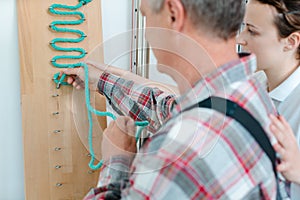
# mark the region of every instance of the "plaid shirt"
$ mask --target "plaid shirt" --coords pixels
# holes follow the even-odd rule
[[[148,131],[155,133],[161,126],[165,122],[169,119],[172,108],[175,103],[175,99],[173,94],[169,94],[160,90],[157,88],[144,87],[141,85],[136,84],[132,81],[125,80],[120,77],[115,76],[108,73],[103,73],[100,78],[98,85],[98,90],[100,94],[105,95],[109,103],[117,114],[129,116],[133,119],[137,121],[145,121],[145,120],[149,122]]]
[[[185,94],[176,99],[176,105],[174,98],[156,89],[140,88],[132,82],[121,79],[106,73],[102,75],[98,85],[99,90],[107,96],[114,107],[118,107],[125,114],[130,114],[134,119],[151,120],[152,128],[160,128],[155,135],[148,139],[137,154],[131,166],[125,157],[115,157],[105,163],[100,175],[98,186],[87,194],[86,199],[214,199],[275,199],[276,193],[276,184],[271,162],[252,137],[238,122],[211,109],[197,108],[181,113],[184,109],[212,95],[231,99],[247,110],[257,119],[268,134],[271,133],[268,129],[269,123],[268,115],[277,113],[266,92],[253,75],[256,68],[256,58],[251,55],[229,63],[220,67],[201,80],[190,90]],[[137,104],[130,100],[132,96],[137,97]]]

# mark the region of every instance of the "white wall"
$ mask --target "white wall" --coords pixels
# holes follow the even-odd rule
[[[0,87],[1,85],[0,98],[0,167],[0,200],[20,200],[24,199],[24,186],[22,141],[21,120],[20,95],[20,84],[19,59],[17,29],[17,23],[16,4],[15,0],[1,0],[0,5],[0,25],[1,23],[0,39],[1,49],[0,47],[1,70]]]
[[[126,37],[128,32],[132,28],[131,20],[132,12],[131,14],[132,0],[101,0],[102,8],[102,21],[103,31],[104,53],[104,62],[111,65],[116,66],[120,68],[128,70],[130,63],[130,55],[126,54],[115,59],[116,50],[117,52],[122,44],[122,49],[130,50],[130,41],[122,41],[122,43],[116,44],[111,41],[115,39],[117,40],[123,36]],[[116,47],[112,47],[113,44]]]

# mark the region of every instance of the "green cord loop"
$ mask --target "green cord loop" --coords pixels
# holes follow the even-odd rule
[[[85,77],[88,77],[88,68],[87,64],[81,62],[70,64],[65,64],[57,63],[58,60],[65,59],[80,59],[84,57],[88,53],[82,48],[68,48],[57,46],[56,43],[78,43],[84,40],[87,36],[82,31],[68,28],[57,27],[57,25],[77,25],[81,24],[85,21],[85,17],[83,13],[76,11],[72,11],[78,9],[84,5],[85,5],[93,0],[79,0],[79,4],[75,6],[71,6],[59,4],[54,4],[49,7],[49,12],[56,15],[66,15],[79,16],[80,20],[70,21],[56,21],[52,22],[49,26],[53,31],[57,32],[66,33],[66,32],[75,34],[79,36],[78,38],[56,38],[51,41],[50,44],[52,48],[58,51],[69,52],[77,52],[81,54],[77,55],[64,55],[54,56],[51,61],[52,65],[58,68],[69,68],[84,67]],[[89,128],[88,140],[89,144],[89,150],[91,155],[91,159],[89,163],[89,167],[93,170],[99,169],[103,164],[103,160],[99,160],[101,161],[95,165],[95,155],[93,147],[92,134],[93,126],[92,117],[92,113],[101,116],[106,116],[110,117],[115,121],[116,117],[113,113],[107,112],[102,112],[95,109],[91,106],[90,101],[90,92],[88,87],[85,87],[85,97],[87,110],[88,114]],[[64,81],[66,74],[64,74],[60,77],[60,73],[56,73],[53,77],[54,82],[57,84],[57,89],[62,85],[70,85]],[[144,127],[148,126],[149,122],[147,121],[134,122],[136,126],[140,126],[136,134],[136,140],[137,142],[140,136]],[[85,78],[85,86],[88,86],[89,84],[88,78]],[[71,10],[68,12],[62,11],[55,9],[60,9]]]
[[[78,43],[82,41],[86,38],[86,36],[83,31],[74,29],[57,27],[59,26],[57,25],[78,25],[82,24],[85,20],[85,15],[81,12],[77,11],[73,11],[78,9],[84,5],[83,1],[79,1],[79,4],[75,6],[71,6],[59,4],[54,4],[50,6],[49,11],[51,13],[56,15],[71,16],[78,16],[79,18],[78,20],[58,21],[53,21],[49,26],[53,31],[63,33],[72,33],[79,36],[76,38],[56,38],[51,41],[50,44],[52,48],[58,51],[67,52],[77,52],[80,54],[78,55],[62,55],[53,57],[51,61],[52,65],[58,68],[70,68],[80,67],[79,63],[67,64],[62,64],[57,62],[58,60],[67,59],[82,59],[87,54],[85,50],[82,48],[68,48],[62,47],[55,45],[58,43]],[[67,12],[68,11],[55,10],[57,9],[61,9],[70,10]]]

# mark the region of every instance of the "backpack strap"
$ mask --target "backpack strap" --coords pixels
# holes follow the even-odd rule
[[[273,148],[267,135],[262,127],[258,121],[246,110],[236,103],[228,99],[223,98],[214,96],[208,98],[189,107],[180,112],[181,113],[198,107],[209,108],[217,111],[227,116],[232,118],[237,121],[249,132],[269,158],[271,160],[274,173],[276,178],[277,190],[277,194],[276,199],[278,200],[282,199],[279,191],[279,187],[278,176],[276,168],[276,153]]]

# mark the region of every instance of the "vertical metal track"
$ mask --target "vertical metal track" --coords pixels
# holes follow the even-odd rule
[[[131,72],[132,72],[146,78],[150,77],[149,76],[149,70],[148,66],[149,62],[149,46],[144,36],[145,32],[145,17],[143,17],[139,11],[140,4],[140,0],[132,0],[132,34],[131,53],[131,57],[130,68]]]

